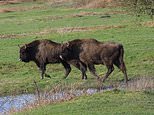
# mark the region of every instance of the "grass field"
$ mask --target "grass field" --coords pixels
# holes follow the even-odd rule
[[[94,38],[100,41],[115,41],[124,45],[125,53],[125,61],[129,79],[133,79],[141,77],[154,77],[154,23],[150,17],[144,15],[140,17],[136,17],[130,13],[118,7],[108,8],[101,8],[89,9],[75,8],[63,6],[59,7],[53,7],[49,4],[44,2],[25,2],[17,4],[0,5],[0,10],[7,9],[12,10],[9,12],[4,12],[0,13],[0,95],[15,95],[23,93],[33,93],[36,89],[34,82],[35,79],[41,91],[48,90],[59,84],[68,84],[68,86],[77,83],[82,84],[80,88],[96,87],[96,80],[88,71],[88,80],[85,81],[81,80],[81,75],[80,71],[73,67],[71,72],[67,79],[64,79],[64,70],[61,64],[47,65],[47,71],[52,79],[46,78],[43,80],[40,79],[40,74],[36,66],[33,62],[27,63],[19,62],[19,44],[25,44],[37,39],[49,39],[59,43],[78,38]],[[121,114],[126,113],[130,114],[131,110],[135,113],[140,114],[142,109],[143,114],[153,114],[152,106],[154,103],[153,94],[145,94],[144,92],[128,93],[121,93],[115,94],[113,91],[108,93],[101,93],[91,96],[78,98],[69,102],[55,104],[52,106],[42,107],[41,110],[34,110],[31,114],[44,113],[49,114],[48,112],[60,114],[61,111],[65,114],[87,114],[100,114],[100,112],[105,114],[110,111],[110,106],[113,105],[114,110],[109,113],[112,114]],[[106,81],[105,84],[119,83],[124,79],[123,74],[116,68]],[[101,65],[96,66],[98,74],[103,76],[107,69]],[[84,105],[87,109],[84,111]],[[76,110],[76,113],[71,113]],[[136,102],[132,101],[133,98]],[[119,110],[119,113],[115,112]],[[83,111],[78,111],[82,109]]]

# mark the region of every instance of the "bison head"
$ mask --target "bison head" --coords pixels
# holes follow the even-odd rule
[[[29,47],[25,44],[24,46],[20,47],[20,53],[19,51],[20,55],[20,60],[24,62],[29,62],[30,60],[30,54],[28,48]]]
[[[68,60],[71,54],[71,49],[69,43],[69,42],[65,43],[61,45],[62,50],[60,56],[61,59],[64,60]]]

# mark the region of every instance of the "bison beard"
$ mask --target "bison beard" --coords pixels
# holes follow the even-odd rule
[[[43,79],[45,74],[45,77],[51,77],[45,73],[46,69],[46,65],[50,63],[62,63],[62,64],[64,67],[66,72],[65,75],[67,77],[71,70],[71,68],[69,64],[65,61],[60,59],[59,54],[60,56],[61,48],[60,49],[61,45],[61,44],[53,42],[54,41],[46,40],[36,40],[28,44],[23,45],[25,46],[20,47],[20,60],[24,62],[34,61],[41,71],[41,78]]]
[[[113,71],[114,70],[114,66],[113,65],[117,66],[123,73],[125,78],[125,82],[129,81],[128,80],[125,64],[123,60],[124,50],[122,45],[117,43],[109,42],[100,42],[94,39],[77,39],[64,44],[63,45],[62,50],[63,50],[60,57],[64,60],[68,62],[68,61],[73,60],[79,61],[80,64],[81,62],[83,66],[84,64],[84,69],[82,69],[82,73],[86,78],[86,68],[88,67],[91,73],[98,79],[100,79],[96,72],[94,65],[97,64],[102,64],[106,66],[108,70],[104,76],[101,80],[104,82]]]

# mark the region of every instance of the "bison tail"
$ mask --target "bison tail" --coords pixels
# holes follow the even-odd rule
[[[119,46],[119,61],[121,65],[123,62],[124,50],[123,45],[121,43]]]
[[[120,43],[119,48],[119,57],[117,63],[118,61],[118,65],[120,69],[126,71],[126,69],[125,64],[123,59],[124,55],[124,49],[122,45]]]

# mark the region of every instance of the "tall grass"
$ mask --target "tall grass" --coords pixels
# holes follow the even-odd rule
[[[135,78],[131,80],[130,81],[127,87],[126,86],[126,90],[133,91],[150,91],[148,90],[153,91],[154,91],[154,78],[152,77],[138,77],[140,78]]]

